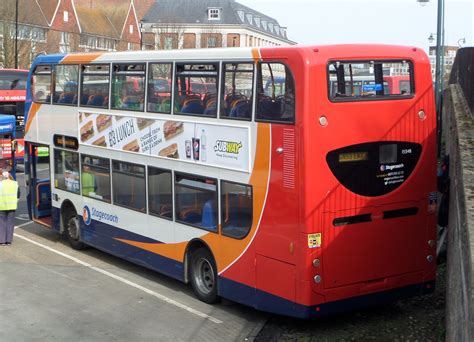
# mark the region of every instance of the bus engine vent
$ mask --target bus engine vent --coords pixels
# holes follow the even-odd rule
[[[283,132],[283,185],[284,188],[295,189],[295,135],[294,130],[288,129],[284,129]]]

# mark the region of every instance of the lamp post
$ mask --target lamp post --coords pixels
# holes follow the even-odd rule
[[[436,45],[436,51],[435,74],[435,89],[436,107],[438,115],[440,115],[440,108],[442,84],[441,73],[441,58],[444,53],[443,49],[444,41],[444,0],[438,0],[437,15],[437,22]],[[431,0],[416,0],[423,6]],[[429,39],[431,43],[433,40],[433,34],[431,34]]]
[[[15,15],[15,69],[18,69],[18,16],[19,0],[16,0]]]
[[[438,142],[440,142],[442,121],[441,120],[441,94],[443,85],[442,76],[442,72],[441,59],[444,54],[444,0],[438,0],[437,13],[437,22],[436,45],[436,51],[435,74],[435,98],[436,102],[437,124]],[[416,0],[422,5],[426,5],[431,0]],[[433,38],[431,33],[429,40]]]

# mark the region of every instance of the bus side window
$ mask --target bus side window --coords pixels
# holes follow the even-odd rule
[[[175,98],[175,104],[176,112],[188,115],[197,115],[211,117],[217,117],[217,85],[219,65],[216,63],[204,63],[200,64],[176,63]]]
[[[171,171],[152,167],[148,167],[148,201],[150,214],[165,218],[172,220],[173,216],[172,183]]]
[[[113,160],[112,162],[113,196],[113,203],[130,209],[142,212],[146,212],[146,200],[145,171],[145,167],[142,165],[135,164]]]
[[[81,93],[80,102],[80,106],[98,107],[103,108],[108,108],[108,101],[106,104],[104,99],[108,96],[109,90],[109,65],[98,65],[93,64],[89,65],[83,65],[82,68]]]
[[[51,97],[51,83],[52,79],[51,74],[51,70],[52,70],[50,65],[38,65],[35,69],[32,78],[32,94],[34,102],[46,103],[50,103]]]
[[[288,67],[280,63],[259,63],[258,67],[257,90],[258,94],[257,105],[257,121],[288,123],[294,123],[295,119],[295,86],[293,77]]]
[[[77,99],[78,85],[79,65],[57,65],[55,68],[55,76],[54,89],[53,104],[74,104],[74,99]]]
[[[254,65],[253,63],[223,63],[224,77],[224,81],[222,85],[221,98],[221,103],[220,116],[224,118],[251,120],[252,116],[253,100],[253,87]]]
[[[247,185],[234,183],[225,181],[221,181],[221,212],[222,234],[234,238],[241,239],[248,235],[252,226],[253,215],[252,192],[252,187]]]
[[[111,199],[110,172],[110,159],[91,156],[81,155],[81,178],[82,192],[83,196],[90,197],[110,203]]]
[[[79,163],[79,154],[75,152],[54,149],[54,154],[54,183],[56,188],[79,194],[80,192]]]
[[[148,100],[147,107],[148,111],[152,112],[167,113],[167,114],[171,113],[171,102],[172,66],[170,63],[149,63],[148,86]]]
[[[217,232],[218,228],[217,199],[217,180],[198,176],[175,173],[175,203],[176,221],[198,227],[207,230]]]
[[[112,85],[112,99],[111,108],[116,109],[123,109],[139,111],[143,111],[144,107],[145,87],[145,64],[113,64]]]

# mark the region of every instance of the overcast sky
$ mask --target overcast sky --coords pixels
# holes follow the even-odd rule
[[[428,51],[430,44],[427,39],[431,33],[436,34],[437,24],[437,0],[432,0],[423,7],[415,0],[235,0],[238,2],[274,18],[283,26],[287,27],[288,38],[302,44],[367,43],[379,43],[407,45],[420,47]],[[458,46],[458,40],[462,38],[466,39],[464,46],[474,46],[473,40],[474,36],[474,0],[445,0],[445,39],[446,45]],[[435,40],[431,45],[437,44]]]

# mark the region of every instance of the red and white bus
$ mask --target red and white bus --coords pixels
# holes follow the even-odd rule
[[[386,45],[337,45],[331,46],[189,50],[75,54],[39,56],[31,67],[28,84],[26,138],[28,155],[29,203],[33,219],[64,234],[74,248],[95,247],[191,284],[199,299],[212,304],[222,297],[269,312],[307,318],[433,291],[436,271],[436,120],[429,59],[421,49]],[[407,90],[403,92],[384,87],[385,71],[394,68],[406,70]],[[50,169],[41,175],[34,152],[40,147],[50,148]],[[345,81],[362,77],[370,80],[359,94],[346,89]],[[205,93],[199,93],[186,86],[202,82]],[[169,91],[157,91],[156,83],[171,84]],[[332,92],[332,78],[341,84]]]
[[[16,119],[16,139],[17,143],[16,158],[22,158],[24,154],[23,129],[24,127],[24,111],[26,95],[26,82],[28,74],[28,70],[14,69],[0,69],[0,114],[14,115]]]

